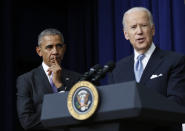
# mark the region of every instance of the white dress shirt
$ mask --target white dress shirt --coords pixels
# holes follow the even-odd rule
[[[150,47],[147,52],[144,53],[145,56],[142,61],[143,66],[143,70],[144,70],[150,58],[156,47],[152,41],[152,43]],[[136,63],[138,55],[140,55],[134,48],[134,66]]]
[[[47,66],[43,61],[42,64],[44,71],[45,72],[48,79],[50,83],[51,83],[50,79],[51,75],[49,77],[47,70],[48,72],[49,66]]]

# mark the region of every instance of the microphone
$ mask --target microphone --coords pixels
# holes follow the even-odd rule
[[[108,62],[105,66],[104,64],[104,67],[98,70],[94,78],[91,79],[92,82],[95,82],[101,78],[105,77],[105,74],[108,72],[112,71],[115,67],[115,63],[112,61]]]
[[[97,64],[95,65],[89,69],[89,71],[84,73],[84,74],[79,81],[88,80],[90,80],[96,72],[102,68],[99,64]]]

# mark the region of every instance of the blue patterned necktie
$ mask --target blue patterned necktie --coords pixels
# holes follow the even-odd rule
[[[140,54],[137,58],[137,60],[134,66],[134,70],[136,81],[136,82],[140,82],[140,79],[142,75],[143,71],[143,67],[142,60],[144,59],[145,55],[144,54]]]
[[[53,92],[55,93],[59,92],[57,90],[57,87],[54,85],[53,80],[53,74],[52,72],[51,77],[48,78],[50,78],[50,82]]]

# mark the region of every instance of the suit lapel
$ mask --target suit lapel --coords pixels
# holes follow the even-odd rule
[[[117,82],[121,82],[135,80],[134,69],[134,55],[130,55],[132,56],[128,56],[125,61],[125,59],[123,59],[124,61],[119,65],[117,66],[119,67],[116,75],[119,76],[115,81]]]
[[[62,78],[63,87],[66,87],[67,92],[69,89],[70,91],[70,89],[73,84],[72,77],[71,79],[72,76],[69,71],[63,68],[62,71],[62,76],[61,80]],[[74,77],[73,78],[74,80]]]
[[[42,65],[38,67],[37,75],[38,77],[38,81],[42,83],[39,85],[43,85],[42,88],[44,89],[41,89],[45,92],[43,93],[53,93],[53,91],[48,79],[46,75],[42,66]]]
[[[127,71],[131,72],[132,73],[127,73],[127,76],[129,80],[135,80],[134,69],[134,54],[130,56],[132,57],[129,58],[129,63],[127,65]]]
[[[144,83],[149,79],[150,79],[150,77],[161,63],[163,59],[162,60],[163,56],[161,53],[160,49],[156,47],[155,51],[154,52],[148,62],[142,75],[141,80],[141,81],[139,82]]]
[[[67,73],[65,69],[63,67],[62,72],[62,76],[61,80],[62,78],[62,83],[65,84],[66,84],[66,77],[68,79],[69,78]]]

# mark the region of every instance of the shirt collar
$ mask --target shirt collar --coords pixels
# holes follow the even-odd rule
[[[45,72],[48,77],[48,72],[47,72],[49,67],[50,66],[48,66],[43,62],[42,61],[42,65]]]
[[[152,41],[152,43],[149,49],[144,53],[146,59],[147,58],[148,58],[148,60],[154,51],[156,47]],[[140,55],[134,48],[134,59],[136,62],[138,55]]]

